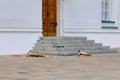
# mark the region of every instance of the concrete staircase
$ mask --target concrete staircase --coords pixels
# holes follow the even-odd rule
[[[92,54],[105,53],[115,53],[118,51],[116,50],[111,49],[109,46],[103,46],[102,43],[95,43],[95,41],[93,40],[87,40],[87,38],[85,37],[40,37],[38,41],[37,39],[37,42],[33,48],[33,50],[30,50],[34,53],[40,53],[52,55],[65,55],[63,56],[67,55],[65,56],[70,55],[77,55],[78,50],[81,50]]]

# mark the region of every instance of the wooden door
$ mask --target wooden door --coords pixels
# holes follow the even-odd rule
[[[42,27],[43,33],[42,31],[43,36],[56,36],[56,29],[57,23],[56,18],[57,20],[56,15],[56,8],[57,10],[56,4],[56,0],[42,0],[42,18],[43,24],[42,22]]]

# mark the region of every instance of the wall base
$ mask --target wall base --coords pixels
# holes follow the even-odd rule
[[[34,44],[38,38],[38,37],[42,36],[41,33],[0,33],[0,55],[7,55],[18,54],[22,54],[26,53],[30,50],[31,50]]]

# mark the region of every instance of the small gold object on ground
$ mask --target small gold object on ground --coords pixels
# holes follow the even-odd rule
[[[91,56],[91,54],[83,51],[79,50],[77,54],[79,55],[77,56],[83,55],[87,56]]]
[[[27,56],[36,57],[45,57],[45,54],[37,53],[28,52]]]

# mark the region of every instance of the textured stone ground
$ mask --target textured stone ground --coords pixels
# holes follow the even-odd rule
[[[120,80],[120,53],[116,53],[114,54],[95,54],[91,56],[57,56],[53,58],[53,57],[40,58],[32,57],[27,57],[23,55],[21,56],[0,56],[0,80]]]

